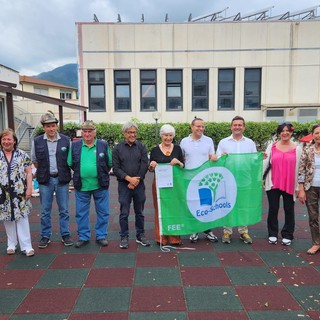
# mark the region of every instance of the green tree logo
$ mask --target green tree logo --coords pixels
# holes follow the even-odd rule
[[[211,173],[203,177],[199,183],[199,187],[206,187],[210,189],[212,191],[213,195],[214,201],[216,201],[216,194],[217,188],[220,182],[223,178],[223,175],[220,173]]]

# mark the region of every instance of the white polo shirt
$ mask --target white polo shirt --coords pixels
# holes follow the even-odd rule
[[[185,160],[185,169],[191,169],[196,168],[200,166],[210,158],[210,155],[214,154],[215,152],[213,141],[210,137],[203,135],[197,140],[193,140],[191,134],[181,140],[180,145],[181,149],[182,149]]]
[[[220,157],[223,152],[230,153],[252,153],[257,152],[255,143],[249,138],[242,136],[243,137],[239,140],[235,140],[232,135],[228,137],[221,140],[218,145],[217,150],[217,156]]]

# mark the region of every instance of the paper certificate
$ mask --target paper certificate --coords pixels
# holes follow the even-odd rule
[[[169,164],[165,165],[157,165],[155,169],[155,170],[157,185],[158,188],[169,188],[173,187],[173,167]]]

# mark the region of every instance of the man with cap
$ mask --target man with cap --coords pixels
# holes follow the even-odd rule
[[[36,175],[39,186],[41,210],[41,237],[38,248],[46,248],[50,242],[52,231],[52,223],[51,218],[53,197],[55,192],[59,213],[59,222],[61,238],[65,246],[71,246],[73,243],[70,237],[69,222],[69,210],[68,206],[69,196],[69,183],[71,179],[71,173],[67,161],[70,144],[70,138],[57,132],[58,128],[58,121],[52,112],[50,111],[41,116],[40,121],[43,127],[44,134],[36,137],[32,143],[31,154],[31,159],[37,169]]]
[[[93,197],[95,205],[95,209],[97,216],[95,227],[95,232],[96,242],[101,246],[107,246],[108,242],[106,238],[109,215],[109,172],[112,166],[112,155],[110,149],[105,141],[96,138],[96,127],[92,120],[87,120],[81,125],[82,133],[82,139],[72,142],[71,149],[68,158],[68,164],[74,170],[73,181],[75,189],[76,209],[76,220],[78,228],[78,233],[79,239],[75,244],[75,248],[80,248],[88,244],[91,236],[90,227],[90,221],[89,217],[90,209],[91,196]]]

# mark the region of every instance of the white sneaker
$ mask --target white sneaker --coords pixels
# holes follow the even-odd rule
[[[200,238],[199,237],[198,233],[197,233],[190,235],[190,239],[191,243],[193,243],[198,242],[196,241]]]
[[[272,244],[277,244],[277,238],[275,237],[269,237],[268,240],[269,243]]]
[[[218,240],[217,236],[214,235],[212,231],[208,231],[210,232],[205,232],[206,238],[212,242],[218,242]]]
[[[290,246],[292,242],[290,239],[283,238],[281,244],[286,246]]]

